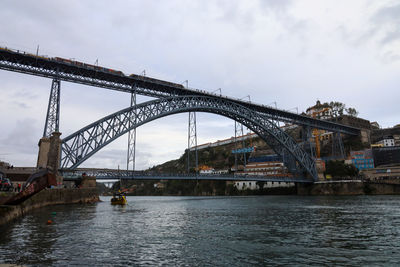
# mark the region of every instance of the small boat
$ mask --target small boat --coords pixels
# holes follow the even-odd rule
[[[120,191],[118,193],[114,193],[112,198],[111,199],[111,204],[114,205],[126,205],[127,203],[126,197],[125,194]]]

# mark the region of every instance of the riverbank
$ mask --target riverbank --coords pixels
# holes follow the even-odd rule
[[[100,201],[97,189],[95,188],[89,188],[73,189],[61,188],[59,189],[45,189],[36,194],[22,203],[18,205],[0,205],[0,226],[5,224],[22,216],[28,212],[35,209],[47,206],[53,205],[68,204],[87,203],[91,203]]]
[[[309,195],[314,196],[325,196],[323,195],[338,196],[365,195],[400,195],[400,179],[382,179],[366,180],[358,179],[344,180],[336,180],[320,181],[308,184],[298,183],[297,185],[290,187],[278,187],[272,188],[239,190],[231,185],[223,187],[210,186],[205,190],[198,186],[194,185],[184,187],[162,188],[158,188],[148,187],[148,190],[143,190],[143,188],[136,188],[135,191],[126,193],[127,196],[239,196],[262,195],[296,195],[305,196]],[[103,195],[109,196],[113,194],[109,192]],[[171,190],[176,188],[181,190]]]
[[[297,194],[305,196],[309,195],[316,196],[328,195],[335,196],[367,195],[400,195],[400,184],[396,183],[380,182],[371,181],[355,180],[341,180],[339,181],[322,181],[311,184],[297,184]]]

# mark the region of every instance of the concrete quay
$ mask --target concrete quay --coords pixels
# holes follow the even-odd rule
[[[41,191],[30,198],[26,200],[22,203],[18,205],[0,205],[0,226],[12,221],[22,216],[28,212],[35,209],[47,206],[54,205],[86,203],[92,203],[100,201],[97,189],[94,187],[90,188],[76,188],[72,189],[65,188],[53,189],[47,188]]]
[[[339,180],[335,181],[320,181],[313,184],[297,184],[297,195],[306,195],[318,196],[325,195],[345,196],[358,195],[396,195],[400,194],[400,184],[391,182],[379,181],[357,180]]]

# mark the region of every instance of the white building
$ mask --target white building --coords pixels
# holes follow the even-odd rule
[[[391,136],[389,137],[384,137],[380,142],[379,140],[378,144],[382,144],[384,147],[388,147],[395,146],[395,139]]]
[[[248,190],[246,189],[252,190],[256,190],[260,189],[256,181],[238,181],[234,183],[234,186],[239,190]],[[273,188],[292,187],[296,185],[292,182],[265,182],[263,188],[265,189],[269,188]]]
[[[253,175],[262,176],[283,176],[288,177],[292,175],[287,172],[287,168],[284,166],[283,162],[275,161],[267,161],[263,162],[252,162],[247,164],[244,170],[245,171],[237,171],[236,174],[239,175],[250,175],[255,176]]]
[[[213,174],[228,174],[229,172],[229,170],[227,169],[223,170],[214,170]]]
[[[332,111],[332,107],[327,103],[321,104],[321,103],[318,99],[315,106],[310,107],[306,110],[306,114],[310,116],[315,118],[324,120],[329,119],[333,117]]]
[[[234,185],[238,190],[245,190],[249,189],[251,190],[255,190],[259,189],[259,188],[256,181],[237,181],[239,182],[235,182]]]
[[[199,173],[202,174],[214,174],[215,171],[214,168],[203,166],[202,168],[201,166]]]

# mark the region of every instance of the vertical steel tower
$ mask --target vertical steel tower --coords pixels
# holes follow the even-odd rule
[[[132,161],[132,171],[135,171],[135,167],[136,145],[136,128],[134,128],[128,132],[128,141],[127,162],[127,171],[129,171],[129,166]],[[136,98],[136,87],[133,87],[134,90],[131,94],[131,101],[130,106],[133,107],[134,119],[134,121],[130,120],[129,123],[129,128],[133,127],[131,126],[137,124],[137,119]]]
[[[43,137],[50,137],[53,132],[58,132],[59,130],[60,105],[60,80],[58,79],[53,79],[50,93],[47,112],[45,124],[44,128]]]
[[[189,116],[188,133],[188,146],[187,165],[187,172],[190,173],[190,157],[191,149],[194,148],[195,156],[195,170],[197,173],[198,169],[198,160],[197,141],[197,136],[196,117],[196,112],[189,112]]]

